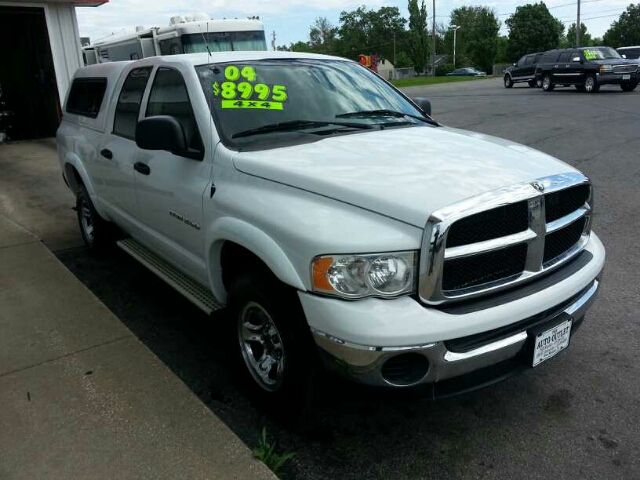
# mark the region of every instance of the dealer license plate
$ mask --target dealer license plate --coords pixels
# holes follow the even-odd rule
[[[622,78],[622,80],[629,80],[631,79],[631,75],[630,75],[626,74],[628,75],[623,75]]]
[[[553,357],[569,345],[570,335],[572,323],[572,319],[569,319],[541,333],[536,336],[533,352],[533,359],[532,366],[535,367],[541,363]]]

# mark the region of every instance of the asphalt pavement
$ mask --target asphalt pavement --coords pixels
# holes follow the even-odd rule
[[[263,425],[276,441],[278,450],[298,453],[283,471],[286,478],[340,479],[407,478],[580,478],[591,479],[640,478],[640,369],[636,352],[640,350],[639,301],[640,256],[636,238],[640,231],[639,163],[640,92],[623,93],[616,87],[606,87],[592,96],[568,88],[548,93],[521,85],[507,91],[498,79],[403,89],[409,96],[426,96],[432,100],[434,118],[447,125],[503,137],[549,153],[581,169],[592,178],[596,191],[594,228],[608,249],[602,293],[566,352],[539,367],[484,390],[434,403],[404,392],[373,390],[330,379],[321,379],[307,423],[296,428],[273,423],[252,404],[235,382],[222,347],[225,341],[215,318],[206,318],[191,304],[126,255],[117,252],[103,261],[89,256],[83,246],[55,250],[56,256],[168,367],[249,446],[255,445]],[[59,221],[67,222],[68,210]],[[394,161],[402,162],[401,151]]]

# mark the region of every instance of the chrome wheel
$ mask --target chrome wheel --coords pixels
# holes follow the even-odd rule
[[[238,319],[238,336],[243,359],[254,380],[264,389],[271,392],[275,391],[282,385],[285,363],[285,354],[281,336],[273,320],[269,314],[262,306],[255,302],[248,302],[242,310]]]
[[[551,79],[549,76],[545,76],[542,81],[542,88],[545,90],[549,90],[551,86]]]
[[[586,92],[590,93],[594,91],[595,87],[595,79],[592,77],[590,76],[586,78],[584,87],[585,87]]]
[[[84,234],[86,239],[88,243],[93,243],[94,239],[94,228],[92,216],[90,208],[86,199],[83,198],[81,205],[81,223]]]

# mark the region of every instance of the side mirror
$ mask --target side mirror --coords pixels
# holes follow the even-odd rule
[[[581,62],[581,58],[578,56],[579,57],[575,57],[571,60],[574,62]]]
[[[145,118],[139,121],[137,125],[135,137],[136,145],[140,148],[146,150],[165,150],[179,154],[180,153],[188,150],[188,147],[184,130],[180,124],[174,117],[162,115]]]
[[[621,57],[625,59],[628,57],[624,54],[622,54]]]
[[[431,102],[427,99],[422,97],[418,97],[412,99],[415,104],[424,112],[428,115],[431,116]]]

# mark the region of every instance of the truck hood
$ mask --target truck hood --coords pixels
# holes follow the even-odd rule
[[[443,127],[416,126],[330,137],[316,142],[262,151],[240,152],[234,158],[235,167],[241,172],[298,188],[347,203],[423,228],[431,213],[445,206],[488,191],[552,175],[576,171],[572,167],[550,156],[516,143],[477,133]]]

